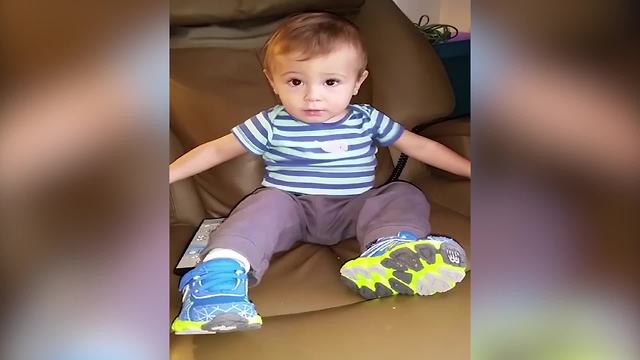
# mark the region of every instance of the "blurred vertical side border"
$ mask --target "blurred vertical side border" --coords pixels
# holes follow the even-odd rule
[[[474,178],[472,184],[472,223],[474,278],[472,293],[472,359],[591,359],[628,360],[640,358],[638,343],[640,322],[638,316],[638,259],[640,236],[640,60],[639,2],[630,0],[530,1],[478,0],[472,4],[472,135]]]
[[[0,249],[0,291],[3,295],[0,333],[1,359],[168,359],[168,207],[168,1],[23,1],[11,0],[3,2],[0,13]]]

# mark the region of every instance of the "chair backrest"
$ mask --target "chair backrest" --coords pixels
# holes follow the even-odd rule
[[[344,15],[356,23],[361,29],[368,51],[370,74],[352,103],[370,103],[409,129],[418,124],[431,121],[452,112],[453,106],[453,94],[445,71],[433,48],[410,21],[391,0],[302,0],[203,1],[191,0],[171,1],[171,32],[170,81],[172,159],[201,144],[229,133],[231,128],[262,110],[279,103],[262,72],[259,51],[271,32],[283,18],[290,14],[301,11],[326,10]],[[172,186],[172,220],[180,219],[192,223],[203,210],[206,216],[224,216],[242,198],[260,185],[264,165],[260,158],[247,154],[196,176],[190,181]],[[388,150],[382,148],[378,153],[377,185],[383,183],[391,173],[393,163]],[[200,202],[177,195],[190,192],[179,191],[177,187],[194,186]],[[179,210],[189,208],[190,204],[194,207],[184,214]]]

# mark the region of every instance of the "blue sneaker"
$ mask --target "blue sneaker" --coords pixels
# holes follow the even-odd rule
[[[379,239],[370,245],[359,257],[344,264],[340,271],[343,282],[366,299],[370,299],[390,296],[398,294],[413,295],[429,295],[450,290],[465,277],[466,263],[466,256],[462,247],[453,239],[443,236],[430,235],[423,239],[418,239],[412,233],[402,232],[395,236]]]
[[[250,302],[247,295],[248,287],[247,273],[243,266],[234,259],[219,258],[203,262],[183,276],[179,285],[179,289],[183,294],[183,304],[179,315],[174,321],[171,327],[175,334],[208,334],[258,328],[262,326],[262,319],[256,312],[254,304]]]

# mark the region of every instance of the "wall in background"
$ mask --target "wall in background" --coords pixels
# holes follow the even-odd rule
[[[453,25],[463,32],[470,32],[470,0],[393,0],[398,6],[413,23],[417,22],[421,15],[426,14],[431,18],[430,23],[440,23]]]

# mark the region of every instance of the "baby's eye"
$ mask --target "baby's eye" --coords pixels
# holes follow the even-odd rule
[[[298,79],[294,79],[296,78],[289,80],[287,83],[292,86],[298,86],[302,84],[302,81]]]
[[[325,84],[328,86],[334,86],[338,84],[339,82],[339,80],[335,79],[329,79],[325,81]]]

